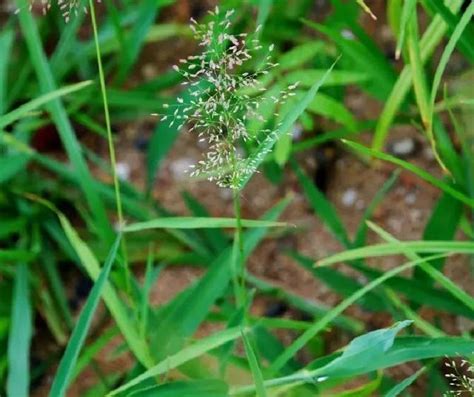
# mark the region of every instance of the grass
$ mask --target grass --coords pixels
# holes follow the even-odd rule
[[[250,197],[261,195],[247,174],[233,186],[231,216],[220,216],[220,196],[215,198],[216,208],[206,208],[202,199],[184,185],[171,187],[158,178],[181,131],[149,114],[178,115],[174,107],[193,98],[194,86],[182,89],[183,76],[171,68],[171,61],[162,61],[146,82],[140,72],[153,56],[179,59],[189,54],[175,43],[189,43],[189,52],[194,51],[189,29],[176,12],[174,0],[122,2],[83,0],[67,25],[54,3],[47,16],[30,12],[27,0],[18,0],[19,14],[0,14],[0,178],[0,394],[9,397],[38,395],[39,387],[51,396],[64,396],[90,372],[96,384],[88,384],[85,395],[222,397],[246,395],[267,396],[431,395],[453,392],[439,367],[445,355],[473,361],[472,329],[446,325],[474,320],[474,299],[449,268],[471,277],[467,263],[474,257],[474,193],[472,179],[473,137],[470,130],[473,96],[464,87],[474,60],[474,31],[469,23],[474,15],[474,1],[389,0],[385,8],[392,36],[393,57],[388,56],[377,35],[367,33],[367,21],[380,30],[385,17],[362,1],[331,1],[327,13],[316,12],[314,2],[297,0],[286,5],[264,0],[249,2],[219,1],[220,10],[234,9],[232,33],[254,32],[265,47],[273,46],[274,68],[259,77],[267,99],[298,82],[288,102],[266,101],[257,110],[262,117],[247,122],[256,137],[240,143],[246,167],[257,170],[276,188],[264,214],[248,211]],[[341,249],[309,257],[295,246],[279,249],[296,267],[340,298],[337,305],[305,297],[287,281],[280,283],[252,272],[256,249],[266,240],[278,245],[307,233],[306,226],[290,216],[296,199],[309,210],[306,217],[316,217]],[[359,159],[373,173],[384,162],[392,167],[369,199],[355,226],[348,228],[335,199],[313,180],[307,166],[316,154],[331,147]],[[427,219],[416,239],[408,240],[384,228],[379,210],[393,202],[392,191],[401,185],[406,175],[430,185],[437,203],[423,209]],[[146,125],[152,126],[139,181],[120,179],[117,169],[126,147],[121,147],[126,126]],[[396,125],[419,130],[418,140],[433,151],[436,161],[430,165],[420,157],[400,158],[384,149],[388,140],[396,139]],[[152,296],[183,264],[196,268],[196,280],[179,288],[180,292],[157,305]],[[349,104],[349,92],[380,105],[380,112],[371,108],[369,117]],[[155,192],[177,191],[175,200],[188,211],[176,213],[155,197]],[[417,361],[421,368],[400,378],[387,369]],[[128,362],[111,373],[102,366],[118,357]],[[244,66],[242,72],[257,71],[263,60],[257,56]],[[256,311],[261,301],[277,303],[276,313]],[[74,295],[82,280],[92,285],[79,300]],[[330,338],[334,335],[349,342],[336,350]],[[388,270],[381,266],[389,256],[398,263]],[[52,130],[54,151],[44,149],[49,134]],[[376,330],[367,318],[386,318]],[[48,345],[48,356],[40,354],[43,344]],[[272,270],[273,261],[258,264]],[[96,149],[106,147],[106,160]],[[406,214],[396,213],[398,220],[406,221]],[[261,95],[249,88],[249,98]],[[302,138],[292,138],[301,129]]]

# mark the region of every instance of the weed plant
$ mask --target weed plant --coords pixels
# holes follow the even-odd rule
[[[191,29],[177,22],[162,23],[159,14],[173,5],[173,0],[104,1],[98,14],[95,1],[18,1],[0,31],[0,395],[19,397],[33,395],[66,396],[88,369],[98,380],[82,392],[89,396],[322,396],[417,395],[421,383],[427,395],[472,395],[472,327],[451,335],[441,320],[448,317],[462,323],[474,320],[474,298],[444,272],[446,259],[453,255],[473,257],[474,174],[472,124],[472,70],[452,75],[443,86],[443,77],[455,54],[468,66],[474,61],[473,1],[389,0],[385,6],[387,22],[394,36],[394,66],[360,23],[363,14],[379,23],[383,18],[362,1],[331,0],[329,15],[314,22],[312,1],[219,1],[219,8],[192,21]],[[241,198],[250,179],[259,171],[273,183],[282,183],[285,173],[294,173],[308,205],[343,249],[332,255],[312,259],[293,249],[285,254],[342,298],[334,308],[306,298],[252,274],[246,268],[247,259],[264,238],[295,233],[297,227],[277,221],[293,197],[285,197],[257,220],[242,217]],[[354,236],[349,235],[334,206],[302,168],[300,159],[316,146],[329,141],[338,143],[373,168],[377,159],[400,168],[387,179],[365,211]],[[206,147],[203,157],[189,172],[189,178],[207,179],[233,192],[233,218],[213,217],[189,192],[183,198],[193,216],[177,216],[152,199],[153,189],[162,189],[155,176],[180,132],[194,134]],[[398,180],[401,169],[438,188],[439,196],[419,241],[402,241],[369,219]],[[146,186],[142,190],[119,177],[114,130],[116,125],[152,114],[156,125],[146,150]],[[147,44],[195,35],[199,51],[145,83],[131,87],[125,85]],[[435,156],[439,176],[383,150],[392,126],[412,123]],[[150,290],[170,265],[185,262],[202,268],[202,277],[159,307],[150,303]],[[361,120],[344,104],[346,86],[356,87],[363,96],[380,102],[383,110],[371,120]],[[305,314],[304,320],[251,314],[255,295],[276,299]],[[71,306],[68,275],[71,263],[93,285],[76,312]],[[374,316],[390,315],[390,327],[375,329],[345,311],[355,305]],[[107,143],[109,162],[104,162],[76,136],[79,128]],[[131,366],[104,372],[97,362],[115,340],[120,344],[105,360],[126,355]],[[66,156],[64,161],[42,149],[37,140],[46,141],[50,130],[57,134]],[[395,254],[407,259],[387,272],[366,263],[369,257],[378,262]],[[330,327],[351,342],[333,352],[325,345]],[[400,379],[387,369],[417,361],[418,369]],[[34,356],[45,338],[54,346],[38,365]],[[323,118],[339,127],[315,136],[313,132]],[[90,40],[77,33],[86,16],[90,18]],[[100,181],[91,170],[91,164],[110,176],[111,184]],[[358,277],[351,277],[331,265],[344,262]],[[358,136],[369,129],[373,144],[364,146]],[[369,230],[382,241],[376,244],[366,243]],[[300,142],[292,138],[299,127],[306,133]],[[424,307],[435,313],[433,322],[423,316]],[[213,331],[197,337],[204,325],[213,325]],[[138,280],[136,268],[143,267],[143,280]],[[447,356],[446,371],[439,364]],[[51,37],[59,38],[52,48]],[[232,239],[226,230],[235,229]],[[106,311],[97,310],[103,301]]]

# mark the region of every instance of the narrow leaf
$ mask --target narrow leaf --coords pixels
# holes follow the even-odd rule
[[[121,235],[118,235],[108,255],[103,268],[90,293],[78,319],[56,373],[50,392],[50,397],[61,397],[65,395],[68,386],[78,359],[81,350],[85,341],[87,335],[94,315],[100,300],[101,295],[110,273],[111,269],[116,257],[120,241]]]
[[[25,264],[18,264],[16,270],[13,298],[10,334],[8,340],[8,367],[9,369],[6,388],[8,397],[27,397],[31,394],[29,392],[30,376],[30,346],[32,334],[32,321],[30,297],[28,282],[28,266]]]

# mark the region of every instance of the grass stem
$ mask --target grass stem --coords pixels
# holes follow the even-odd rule
[[[89,0],[89,5],[95,45],[97,62],[101,92],[103,101],[109,154],[111,165],[111,170],[113,179],[118,222],[120,229],[124,227],[124,222],[119,180],[117,172],[115,148],[114,147],[111,123],[105,79],[103,68],[97,25],[95,10],[93,0]],[[121,246],[124,263],[126,288],[129,293],[130,291],[130,272],[127,258],[125,241],[122,240]]]
[[[240,192],[238,189],[233,189],[233,203],[234,215],[236,219],[235,241],[234,264],[234,286],[237,302],[240,307],[245,307],[248,303],[246,298],[245,287],[245,271],[244,254],[243,235],[241,207]]]

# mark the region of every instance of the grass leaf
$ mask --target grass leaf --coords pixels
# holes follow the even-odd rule
[[[82,89],[88,86],[93,82],[90,81],[86,81],[67,86],[53,91],[46,94],[40,96],[18,107],[14,110],[0,117],[0,129],[4,128],[9,125],[23,117],[27,116],[29,112],[30,112],[53,100],[72,93]]]
[[[147,379],[166,373],[173,369],[214,349],[228,342],[238,338],[241,334],[242,330],[241,327],[234,327],[234,328],[222,331],[200,340],[187,347],[184,348],[177,353],[168,357],[137,377],[128,382],[124,385],[114,390],[107,395],[108,397],[116,395],[125,391]]]
[[[402,381],[397,385],[391,389],[386,393],[386,397],[396,397],[412,384],[420,375],[424,373],[426,368],[424,366],[412,375]]]
[[[124,227],[123,231],[127,233],[160,228],[171,229],[188,229],[211,228],[234,228],[237,224],[237,220],[233,218],[220,218],[198,217],[171,217],[167,218],[162,218],[130,225]],[[274,227],[279,227],[286,226],[286,223],[255,220],[242,220],[242,226],[249,228]]]
[[[112,266],[115,261],[120,242],[121,235],[118,235],[109,253],[102,270],[93,287],[77,321],[77,323],[72,333],[56,374],[50,392],[50,397],[61,397],[65,395],[68,386],[78,359],[81,350],[86,338],[94,315],[100,300],[101,295],[108,279]]]
[[[368,148],[355,142],[343,139],[342,141],[351,148],[363,154],[384,160],[402,167],[442,190],[456,199],[471,207],[474,207],[474,199],[467,196],[463,193],[444,182],[434,177],[426,171],[410,163],[388,154],[383,153],[377,150]]]
[[[431,112],[434,113],[434,108],[436,97],[437,92],[441,81],[442,76],[445,70],[449,60],[455,48],[457,43],[461,37],[463,32],[470,22],[474,13],[474,3],[472,1],[459,21],[449,39],[448,43],[445,48],[443,52],[434,76],[433,81],[431,92],[430,102],[431,106]]]
[[[84,193],[89,207],[95,218],[97,229],[104,242],[112,241],[113,237],[112,229],[107,217],[104,204],[100,199],[99,195],[94,186],[94,180],[83,157],[81,147],[75,135],[65,109],[60,100],[57,98],[48,103],[48,109],[58,130],[59,135],[74,169],[78,182]],[[36,23],[32,15],[29,11],[28,2],[24,0],[17,1],[20,10],[19,17],[21,29],[26,39],[32,63],[35,69],[39,82],[41,92],[46,93],[56,91],[56,84],[51,70],[40,40],[40,35],[37,28]]]
[[[413,72],[410,65],[406,65],[401,72],[387,99],[386,97],[384,108],[379,118],[379,121],[376,127],[372,144],[372,148],[377,151],[382,149],[390,127],[399,109],[403,103],[411,87],[412,77]],[[441,16],[437,15],[428,26],[419,42],[421,63],[425,63],[431,55],[447,30],[447,26]],[[462,1],[457,0],[451,3],[450,8],[453,12],[457,12],[461,8]]]
[[[213,397],[228,397],[228,387],[225,382],[218,380],[194,380],[190,381],[180,381],[168,383],[137,390],[126,396],[133,397]]]
[[[0,116],[6,111],[7,95],[8,67],[8,64],[10,57],[11,52],[10,52],[13,41],[14,35],[12,29],[5,29],[5,31],[0,34],[0,53],[2,56],[0,59]]]
[[[368,246],[345,251],[317,261],[317,266],[325,266],[337,263],[372,257],[378,257],[382,256],[403,254],[404,249],[408,249],[418,253],[457,253],[470,254],[474,253],[474,242],[456,241],[404,241],[401,243],[385,243]]]
[[[29,269],[27,265],[23,263],[16,266],[15,282],[13,294],[10,333],[8,340],[8,369],[9,369],[6,387],[7,397],[27,397],[31,394],[29,393],[30,375],[30,346],[32,334],[32,319],[29,286],[28,285]]]
[[[138,331],[128,315],[127,309],[122,302],[113,286],[106,282],[103,293],[103,298],[106,304],[131,350],[142,364],[146,367],[150,367],[153,361],[147,345],[144,340],[140,338]],[[91,278],[97,280],[101,271],[99,263],[95,256],[87,245],[79,236],[65,216],[58,212],[58,216],[62,227],[66,236],[80,259],[82,264]]]
[[[281,124],[277,129],[277,130],[267,136],[259,146],[256,151],[256,152],[250,155],[246,162],[246,167],[256,170],[264,160],[267,154],[271,152],[271,150],[277,141],[285,134],[289,131],[292,126],[314,99],[315,95],[331,72],[337,62],[337,59],[326,72],[321,79],[315,82],[311,88],[301,100],[286,115]],[[243,188],[251,178],[251,174],[239,182],[239,190],[243,189]]]
[[[252,346],[248,336],[242,333],[242,337],[244,344],[247,357],[253,377],[256,387],[256,397],[266,397],[267,395],[264,384],[263,378],[258,359]]]
[[[401,51],[404,44],[405,37],[408,25],[416,6],[417,0],[405,0],[403,4],[402,12],[401,17],[396,50],[396,58],[399,59]]]
[[[397,267],[385,273],[381,276],[370,282],[366,285],[344,300],[316,322],[300,336],[273,362],[269,368],[269,373],[275,373],[281,369],[288,361],[292,357],[300,350],[319,332],[325,329],[330,322],[337,316],[347,309],[351,305],[363,296],[392,277],[423,262],[423,260],[416,260]],[[449,255],[447,254],[442,254],[429,257],[431,259],[435,259],[439,257]]]
[[[335,238],[343,244],[344,246],[349,247],[351,243],[348,235],[343,224],[331,202],[321,193],[310,179],[305,175],[303,171],[295,161],[291,162],[292,167],[315,213],[326,225]]]

